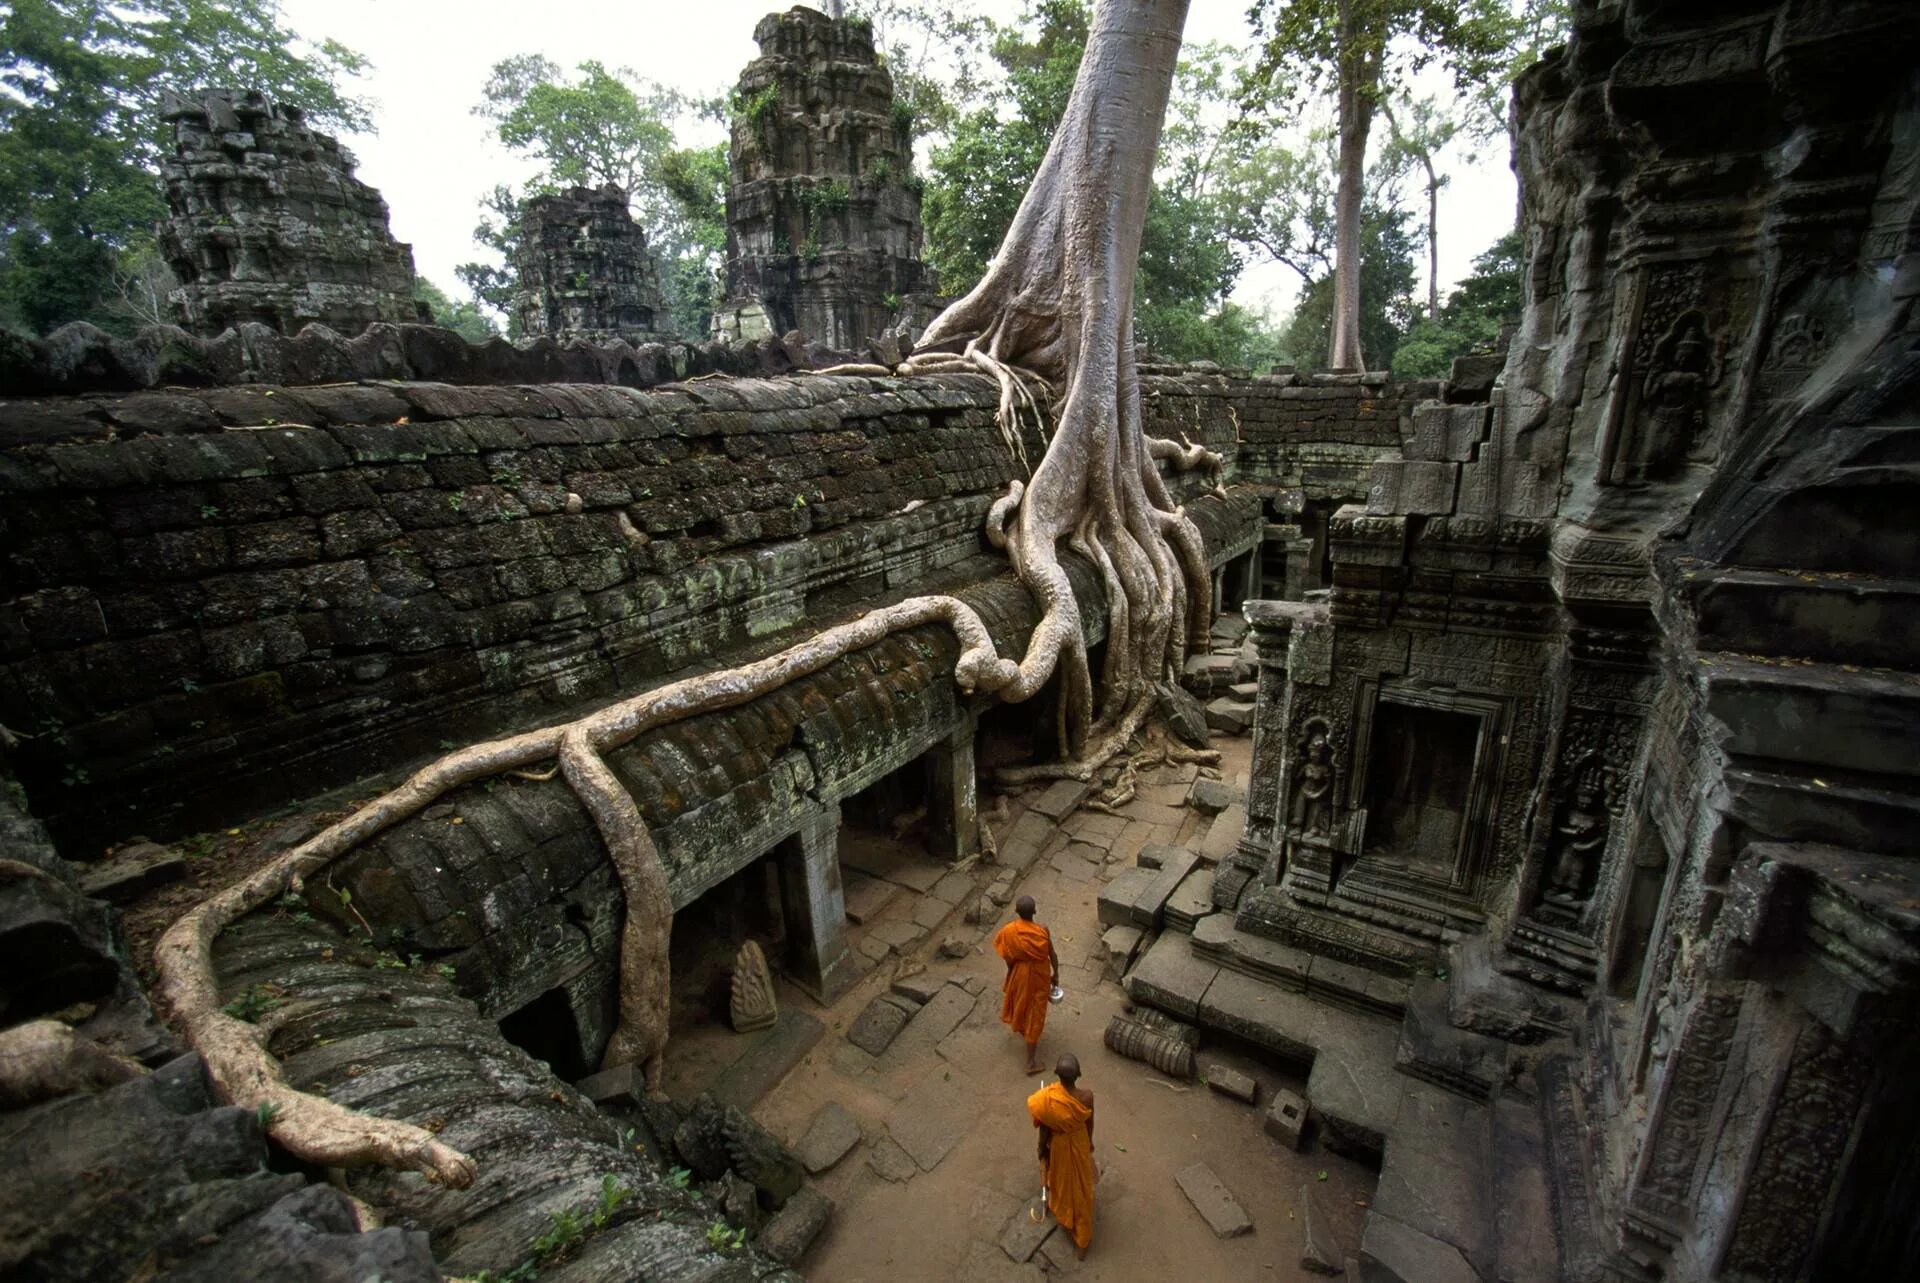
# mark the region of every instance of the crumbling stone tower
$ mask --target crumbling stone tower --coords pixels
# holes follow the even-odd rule
[[[523,206],[513,264],[518,281],[512,310],[521,335],[602,341],[651,339],[664,309],[655,266],[642,228],[630,218],[627,192],[610,183],[596,190],[584,187],[533,198]]]
[[[910,117],[895,100],[891,76],[876,60],[869,24],[860,19],[834,19],[812,9],[798,7],[764,18],[754,32],[763,53],[744,69],[735,91],[728,212],[727,301],[718,320],[722,332],[749,338],[798,328],[811,341],[847,351],[860,348],[903,316],[930,304],[930,277],[921,259],[920,184],[911,171]]]
[[[334,138],[307,128],[300,108],[272,102],[256,91],[220,89],[190,99],[169,93],[163,99],[163,116],[175,130],[175,154],[161,165],[171,215],[158,228],[162,251],[181,285],[171,296],[180,325],[209,337],[243,322],[260,322],[288,335],[315,321],[352,336],[375,322],[415,322],[424,318],[412,292],[414,266],[410,246],[392,239],[386,205],[378,191],[354,178],[354,158]]]

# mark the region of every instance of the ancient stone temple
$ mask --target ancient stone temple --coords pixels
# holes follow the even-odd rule
[[[392,240],[386,205],[378,192],[355,179],[353,157],[332,138],[307,127],[301,110],[253,91],[214,90],[192,100],[166,93],[162,114],[174,129],[175,151],[161,163],[170,215],[159,227],[161,250],[181,283],[169,298],[184,328],[207,337],[244,322],[257,322],[289,335],[314,322],[353,336],[375,322],[413,322],[425,317],[413,294],[414,267],[410,247]]]
[[[512,260],[516,283],[512,312],[521,336],[640,342],[654,338],[664,319],[656,266],[648,249],[644,232],[629,214],[627,193],[613,184],[596,190],[582,187],[531,198],[522,206]]]
[[[919,182],[912,169],[911,123],[896,100],[891,75],[876,59],[870,24],[861,18],[837,19],[799,6],[764,18],[753,33],[763,52],[743,70],[734,92],[727,217],[726,301],[716,322],[719,332],[744,338],[799,329],[809,342],[850,352],[904,320],[915,333],[931,316],[931,280],[922,261]]]
[[[1365,1251],[1401,1278],[1822,1279],[1909,1277],[1920,1260],[1910,1226],[1920,1128],[1908,1085],[1920,1066],[1910,1015],[1920,983],[1920,868],[1910,858],[1916,803],[1915,425],[1919,424],[1920,31],[1901,4],[1690,6],[1579,4],[1573,41],[1522,78],[1517,90],[1527,306],[1497,385],[1418,406],[1402,458],[1375,463],[1367,501],[1338,508],[1328,527],[1332,591],[1247,606],[1262,661],[1246,836],[1213,884],[1217,915],[1162,941],[1129,981],[1137,995],[1332,1068],[1309,1095],[1327,1126],[1385,1158]],[[1448,1140],[1406,1104],[1407,1075],[1441,1086],[1454,1100]],[[1255,1007],[1244,975],[1270,984],[1281,1006]],[[1551,1206],[1557,1242],[1531,1237]]]

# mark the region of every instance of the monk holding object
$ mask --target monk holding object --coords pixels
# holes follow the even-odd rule
[[[1058,961],[1047,929],[1033,921],[1036,906],[1031,896],[1021,896],[1016,902],[1017,919],[1002,927],[993,940],[996,953],[1008,964],[1003,989],[1002,1022],[1012,1028],[1026,1043],[1026,1073],[1031,1074],[1042,1072],[1037,1057],[1037,1045],[1044,1027],[1051,991],[1058,981]]]
[[[1074,1242],[1079,1260],[1085,1258],[1092,1236],[1096,1173],[1093,1159],[1094,1093],[1077,1085],[1081,1067],[1071,1053],[1061,1056],[1055,1068],[1060,1082],[1042,1087],[1028,1099],[1029,1112],[1039,1133],[1038,1148],[1048,1209]]]

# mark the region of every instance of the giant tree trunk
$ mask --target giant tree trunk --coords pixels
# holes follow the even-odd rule
[[[1335,265],[1329,367],[1335,371],[1365,369],[1360,337],[1360,240],[1367,146],[1377,93],[1380,51],[1375,35],[1355,17],[1352,0],[1341,0],[1339,8],[1338,137]]]
[[[1050,447],[1023,492],[1019,485],[996,513],[1013,565],[1044,611],[1013,687],[1001,693],[1011,701],[1030,697],[1062,663],[1070,759],[1082,772],[1105,761],[1134,732],[1152,704],[1154,683],[1176,674],[1190,639],[1207,628],[1211,587],[1197,531],[1170,500],[1155,461],[1176,451],[1144,438],[1132,332],[1133,285],[1160,131],[1180,47],[1188,0],[1099,0],[1073,93],[1049,149],[988,272],[975,288],[933,323],[921,343],[933,347],[962,340],[992,362],[1037,373],[1058,391],[1058,426]],[[1094,563],[1106,586],[1109,622],[1105,664],[1097,690],[1090,676],[1077,605],[1060,559],[1062,539]]]

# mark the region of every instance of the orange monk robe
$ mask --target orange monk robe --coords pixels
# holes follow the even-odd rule
[[[1082,1251],[1090,1245],[1093,1228],[1094,1196],[1094,1169],[1089,1130],[1093,1109],[1076,1098],[1065,1086],[1057,1082],[1041,1088],[1028,1099],[1028,1106],[1035,1125],[1052,1131],[1045,1178],[1048,1209]]]
[[[994,939],[994,949],[1010,966],[1003,988],[1002,1022],[1008,1025],[1027,1043],[1038,1043],[1044,1026],[1052,983],[1050,938],[1046,928],[1030,921],[1017,918],[1000,929]]]

